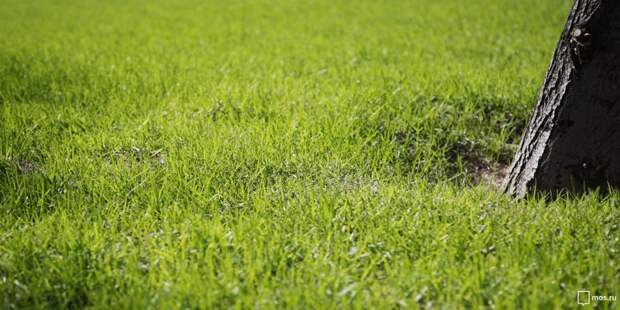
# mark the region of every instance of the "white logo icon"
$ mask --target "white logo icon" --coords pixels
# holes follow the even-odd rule
[[[584,290],[582,291],[577,291],[577,303],[580,305],[586,305],[590,304],[591,298],[590,291],[586,291]]]

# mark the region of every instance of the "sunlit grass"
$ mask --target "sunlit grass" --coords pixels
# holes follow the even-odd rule
[[[599,198],[596,193],[548,202],[535,197],[516,203],[478,180],[480,171],[508,164],[531,109],[568,10],[568,0],[483,1],[183,1],[1,1],[0,14],[0,307],[191,308],[263,307],[326,308],[464,307],[533,308],[574,307],[577,289],[588,289],[605,296],[620,293],[619,239],[620,195]]]

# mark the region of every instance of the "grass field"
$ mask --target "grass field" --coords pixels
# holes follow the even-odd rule
[[[550,202],[535,196],[516,203],[490,186],[511,158],[530,113],[571,3],[565,0],[262,1],[50,1],[0,0],[0,308],[318,308],[576,308],[577,289],[588,289],[595,295],[620,295],[620,194],[565,197]],[[598,303],[600,308],[614,308],[618,303]]]

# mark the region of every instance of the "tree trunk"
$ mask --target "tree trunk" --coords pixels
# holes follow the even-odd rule
[[[562,191],[580,192],[590,188],[600,188],[604,191],[610,187],[620,187],[620,0],[575,0],[574,4],[550,65],[532,117],[525,132],[503,185],[506,192],[521,198],[534,189],[554,193]]]

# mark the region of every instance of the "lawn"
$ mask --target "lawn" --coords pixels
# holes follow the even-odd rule
[[[130,308],[407,308],[576,308],[577,290],[590,289],[593,295],[620,295],[620,192],[601,197],[596,193],[547,200],[537,195],[517,202],[494,188],[520,140],[571,3],[567,0],[437,0],[189,1],[0,0],[0,308]],[[599,302],[598,307],[613,308],[617,303]]]

